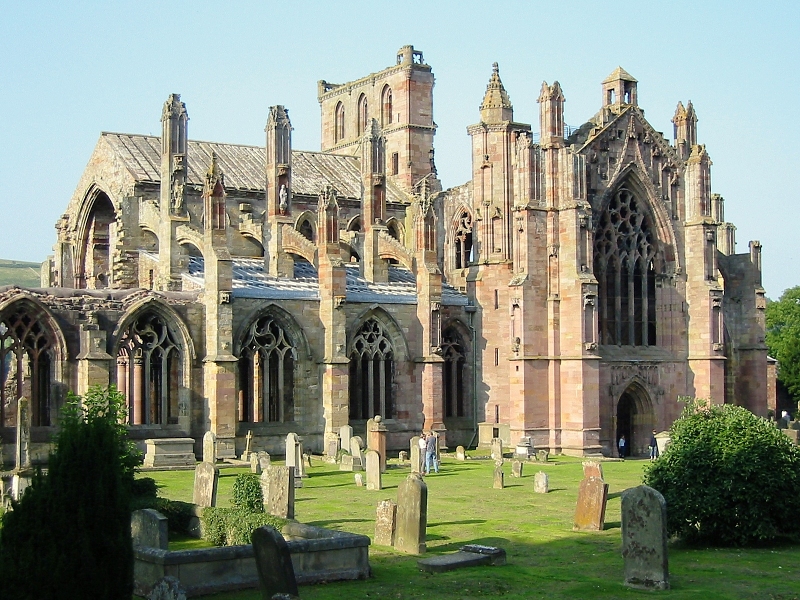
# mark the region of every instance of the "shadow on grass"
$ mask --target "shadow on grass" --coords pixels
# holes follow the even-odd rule
[[[426,527],[432,527],[454,525],[459,525],[478,524],[487,522],[483,519],[473,519],[469,520],[465,520],[446,522],[428,523]]]
[[[353,519],[339,519],[319,521],[310,521],[306,524],[321,527],[327,527],[334,524],[352,523],[369,522],[373,521],[370,519],[359,519],[355,518]]]
[[[619,492],[609,493],[607,497],[607,500],[610,500],[621,496],[623,492],[621,491]]]
[[[608,521],[610,522],[605,522],[603,530],[620,529],[621,527],[621,522],[619,521]]]

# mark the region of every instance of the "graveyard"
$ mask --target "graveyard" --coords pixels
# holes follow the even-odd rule
[[[578,493],[585,475],[581,459],[550,455],[548,462],[524,461],[521,468],[512,465],[510,452],[504,457],[502,488],[495,488],[497,466],[488,449],[467,451],[466,460],[457,460],[454,454],[443,454],[440,473],[423,477],[427,488],[426,553],[416,556],[376,542],[376,508],[382,500],[398,501],[398,487],[407,480],[411,470],[409,462],[390,457],[378,491],[356,483],[357,474],[314,456],[301,486],[295,489],[294,518],[306,525],[367,536],[373,541],[368,553],[372,576],[367,579],[314,585],[301,585],[298,592],[303,599],[366,598],[478,598],[499,596],[507,598],[634,598],[644,593],[624,586],[624,562],[622,557],[621,512],[622,493],[641,484],[647,460],[601,461],[599,474],[608,490],[602,530],[576,530]],[[756,548],[697,548],[672,541],[668,544],[670,589],[656,592],[663,598],[771,598],[784,600],[800,598],[800,545],[774,545]],[[421,571],[417,560],[454,553],[467,544],[499,547],[506,551],[506,565],[479,566],[439,573]],[[155,478],[162,497],[189,502],[193,501],[193,470],[148,471],[138,475]],[[216,506],[230,506],[235,475],[251,471],[246,466],[232,467],[220,464]],[[257,600],[262,594],[256,589],[205,596],[218,600]],[[206,547],[204,540],[170,539],[170,550]],[[539,472],[547,473],[547,494],[533,491]]]

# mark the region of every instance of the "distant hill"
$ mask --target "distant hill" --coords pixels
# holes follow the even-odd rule
[[[40,287],[40,263],[17,261],[0,259],[0,286],[11,285],[16,285],[22,287]]]

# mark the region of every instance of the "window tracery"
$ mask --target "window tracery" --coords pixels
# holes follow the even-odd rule
[[[456,226],[454,239],[455,243],[455,269],[466,268],[472,259],[473,231],[472,215],[468,211],[464,210],[459,217]]]
[[[595,238],[594,270],[599,282],[600,308],[599,323],[601,344],[647,346],[656,344],[655,289],[655,276],[654,261],[656,250],[655,239],[647,216],[641,203],[629,189],[623,187],[617,191],[599,220]]]
[[[392,394],[392,386],[394,370],[394,357],[392,343],[380,323],[374,318],[366,321],[360,328],[353,341],[350,356],[350,420],[361,420],[380,415],[386,418],[393,418],[394,408]]]
[[[443,377],[443,413],[445,417],[465,417],[465,394],[464,385],[465,349],[460,336],[454,327],[449,327],[442,332],[442,356],[444,360]]]
[[[239,422],[288,422],[294,420],[294,376],[296,351],[291,339],[282,326],[269,314],[256,320],[247,331],[239,362],[240,389],[239,406]]]

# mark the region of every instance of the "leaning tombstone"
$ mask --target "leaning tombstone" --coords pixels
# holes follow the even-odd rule
[[[376,545],[387,546],[394,546],[397,511],[397,504],[391,500],[387,500],[380,501],[377,506],[374,542]]]
[[[363,455],[363,451],[364,446],[362,438],[359,436],[355,436],[351,438],[351,445],[350,449],[351,455],[353,459],[353,463],[354,469],[357,465],[360,469],[364,467]]]
[[[540,471],[536,473],[534,480],[534,493],[543,493],[545,494],[549,492],[549,479],[547,473]]]
[[[381,471],[380,454],[374,450],[370,449],[365,452],[366,476],[366,484],[367,490],[381,490]]]
[[[181,586],[179,580],[172,576],[165,576],[156,583],[147,597],[148,600],[186,600],[186,592]]]
[[[262,469],[257,453],[250,453],[249,459],[250,463],[251,473],[255,474],[260,475],[263,469]]]
[[[595,477],[604,481],[602,465],[597,461],[584,461],[582,464],[583,470],[583,474],[584,478]]]
[[[523,473],[523,463],[519,460],[513,460],[512,463],[512,470],[511,472],[513,477],[517,478],[521,478]]]
[[[501,464],[497,464],[494,470],[493,485],[493,489],[504,489],[504,475]]]
[[[421,554],[426,552],[427,502],[427,487],[419,474],[413,472],[398,486],[397,517],[394,547],[400,551],[412,554]]]
[[[641,485],[623,492],[621,500],[622,532],[622,553],[624,560],[625,586],[638,589],[669,589],[668,557],[667,548],[666,502],[661,493],[647,486]]]
[[[456,449],[456,459],[460,461],[462,461],[466,460],[466,454],[465,449],[463,446],[459,445]]]
[[[164,515],[153,509],[141,509],[131,512],[131,534],[132,542],[134,547],[141,547],[154,548],[164,550],[168,550],[168,520]]]
[[[410,441],[410,457],[411,467],[412,473],[421,473],[421,468],[420,449],[419,444],[420,436],[413,436]]]
[[[582,480],[580,484],[574,519],[574,530],[602,531],[604,527],[605,510],[608,491],[608,485],[603,480],[596,477],[587,477]]]
[[[216,435],[211,431],[207,431],[203,437],[203,462],[214,464],[216,463]]]
[[[294,519],[294,513],[295,494],[294,477],[294,470],[292,467],[271,465],[262,475],[262,481],[266,480],[267,493],[265,495],[265,511],[270,514],[286,519]]]
[[[205,461],[198,464],[195,470],[194,486],[193,493],[193,503],[201,507],[207,507],[216,506],[216,499],[219,474],[219,469],[214,465]]]
[[[263,600],[270,600],[277,594],[299,595],[295,574],[288,545],[282,535],[274,528],[267,526],[262,526],[253,531],[251,539],[259,580],[259,586]]]

